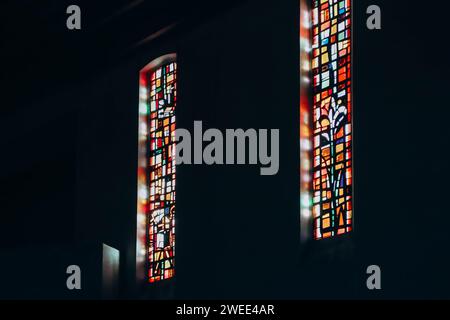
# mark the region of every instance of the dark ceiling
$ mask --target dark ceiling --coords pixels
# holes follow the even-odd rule
[[[1,78],[3,101],[0,111],[3,117],[27,106],[24,100],[31,99],[36,100],[63,85],[70,85],[72,81],[80,80],[101,68],[109,65],[125,54],[129,54],[134,48],[153,35],[158,35],[172,26],[171,33],[186,30],[186,26],[195,25],[225,11],[244,0],[194,0],[190,1],[176,0],[157,1],[153,0],[111,0],[107,1],[67,0],[15,0],[0,2],[0,48]],[[66,27],[66,8],[72,4],[77,4],[81,9],[81,19],[82,29],[78,31],[69,31]]]

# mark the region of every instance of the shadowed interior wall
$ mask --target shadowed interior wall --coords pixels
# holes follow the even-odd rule
[[[280,129],[280,170],[276,176],[260,176],[258,165],[190,166],[180,166],[178,170],[178,270],[177,291],[180,297],[209,298],[247,298],[292,297],[296,290],[295,285],[297,276],[295,268],[299,243],[298,200],[299,180],[298,121],[298,27],[297,6],[294,2],[280,4],[250,1],[196,29],[180,42],[179,65],[180,84],[178,112],[178,125],[192,130],[194,120],[202,120],[204,129],[217,128],[223,131],[227,128]]]

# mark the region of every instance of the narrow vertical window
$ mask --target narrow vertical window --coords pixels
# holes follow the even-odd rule
[[[328,238],[350,232],[352,228],[352,114],[351,57],[351,0],[312,0],[310,12],[311,28],[311,51],[310,55],[311,67],[311,80],[310,95],[312,102],[312,201],[313,239],[319,239]]]
[[[177,66],[174,55],[166,55],[154,61],[140,72],[140,119],[138,191],[138,258],[146,272],[146,278],[150,283],[174,277],[175,235],[175,192],[176,188],[175,143],[175,113],[177,94],[176,78],[177,74]]]

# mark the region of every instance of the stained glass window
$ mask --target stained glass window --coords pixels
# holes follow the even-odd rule
[[[312,191],[312,204],[313,235],[314,239],[323,239],[350,232],[352,228],[352,120],[351,61],[351,0],[312,0],[310,14],[311,22],[311,77],[312,81],[310,94],[312,99]]]
[[[175,113],[177,94],[176,78],[177,74],[177,65],[175,61],[167,61],[167,57],[149,70],[141,73],[140,130],[140,159],[144,159],[139,165],[139,207],[138,211],[141,215],[140,223],[145,226],[145,233],[138,234],[141,238],[140,249],[146,249],[146,262],[147,278],[150,283],[174,277],[175,235],[176,168],[175,163],[175,128],[176,124]]]

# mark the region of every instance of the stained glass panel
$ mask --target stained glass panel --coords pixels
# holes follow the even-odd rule
[[[313,132],[313,192],[312,211],[313,217],[314,239],[323,239],[352,231],[352,127],[351,56],[351,0],[313,0],[311,9],[312,31],[312,50],[311,55],[313,114],[312,126]]]
[[[146,133],[140,137],[145,145],[145,164],[140,166],[140,210],[144,213],[146,229],[144,246],[146,249],[148,282],[154,282],[174,277],[175,235],[175,203],[176,177],[175,154],[175,114],[177,86],[176,82],[177,66],[175,62],[161,64],[147,72],[141,73],[141,87],[145,90],[141,93],[140,120],[140,131]]]

